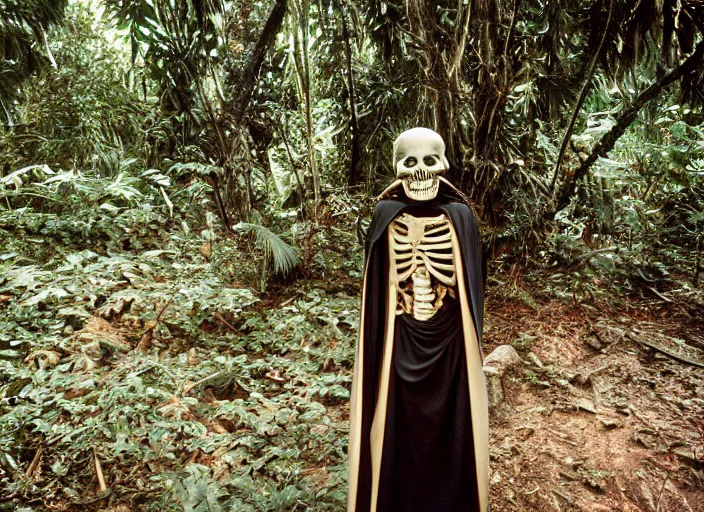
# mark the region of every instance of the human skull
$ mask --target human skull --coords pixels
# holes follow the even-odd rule
[[[441,136],[434,131],[426,128],[413,128],[402,133],[394,142],[394,156],[393,160],[397,178],[401,180],[406,194],[410,199],[417,201],[427,201],[435,198],[439,189],[439,176],[449,169],[449,164],[445,156],[445,144]]]

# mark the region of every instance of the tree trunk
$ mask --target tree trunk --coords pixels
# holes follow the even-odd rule
[[[213,189],[215,200],[221,220],[225,229],[228,233],[231,232],[231,223],[227,211],[225,204],[220,191],[221,187],[220,181],[218,177],[215,173],[211,173],[210,176],[212,189]]]
[[[700,41],[695,50],[684,62],[660,78],[636,97],[632,104],[622,110],[616,119],[615,125],[599,141],[593,148],[590,154],[581,164],[574,173],[571,178],[567,180],[561,188],[556,198],[555,210],[551,212],[546,217],[554,217],[557,213],[568,205],[577,184],[586,174],[599,157],[604,156],[613,148],[616,142],[633,122],[643,106],[660,94],[662,90],[673,83],[685,74],[697,69],[704,61],[704,41]]]
[[[299,92],[305,104],[306,134],[308,158],[313,181],[314,197],[316,208],[320,201],[320,178],[314,151],[314,129],[312,116],[311,93],[311,78],[309,62],[308,42],[309,36],[309,13],[310,7],[309,0],[302,0],[302,3],[294,2],[296,13],[296,26],[293,32],[294,36],[294,60]]]
[[[348,185],[353,186],[359,183],[361,177],[359,173],[358,167],[360,159],[360,139],[356,107],[356,95],[352,63],[352,59],[351,36],[348,28],[347,19],[347,11],[345,1],[341,0],[339,8],[342,22],[342,34],[345,44],[346,74],[347,83],[350,115],[349,124],[352,137],[351,159],[348,174]]]
[[[249,105],[259,74],[262,65],[268,51],[272,46],[281,27],[288,7],[288,0],[276,0],[271,12],[267,20],[256,44],[249,54],[247,60],[246,64],[238,78],[238,89],[234,94],[233,109],[233,113],[238,124],[242,121]]]
[[[599,56],[608,32],[613,10],[614,0],[610,0],[608,17],[604,31],[598,47],[587,67],[585,78],[578,98],[562,141],[561,146],[555,164],[552,180],[550,186],[550,192],[554,190],[555,184],[558,176],[560,164],[570,140],[574,126],[582,105],[586,98],[596,65]]]

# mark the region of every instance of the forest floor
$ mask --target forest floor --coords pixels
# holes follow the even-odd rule
[[[109,511],[341,511],[345,509],[349,396],[358,318],[361,254],[348,240],[317,262],[317,277],[270,284],[266,294],[255,291],[256,276],[246,274],[248,260],[228,243],[205,252],[200,240],[179,238],[156,249],[97,253],[79,248],[32,260],[6,248],[0,280],[0,511]],[[560,298],[541,289],[529,294],[530,284],[489,282],[484,344],[485,355],[500,345],[512,345],[524,361],[503,378],[504,401],[491,414],[491,495],[494,512],[586,511],[704,512],[704,370],[646,347],[655,345],[678,356],[704,362],[704,334],[701,305],[685,303],[682,293],[648,291],[627,297],[596,289],[591,303]],[[547,282],[556,276],[531,276],[530,282]]]
[[[485,354],[500,344],[512,344],[526,362],[503,379],[505,402],[493,411],[491,421],[491,494],[494,511],[591,511],[704,512],[704,370],[645,347],[642,342],[665,348],[672,353],[704,361],[704,325],[692,318],[686,307],[664,302],[661,298],[621,299],[617,308],[609,304],[594,304],[595,308],[586,308],[552,300],[527,303],[510,299],[488,301],[488,324],[485,336]]]

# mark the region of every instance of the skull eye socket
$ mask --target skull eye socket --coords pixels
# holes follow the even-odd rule
[[[404,160],[403,165],[406,167],[411,167],[415,166],[418,162],[418,160],[414,157],[410,156]]]
[[[436,158],[432,156],[428,155],[423,158],[423,161],[425,165],[430,166],[435,165],[437,162]]]

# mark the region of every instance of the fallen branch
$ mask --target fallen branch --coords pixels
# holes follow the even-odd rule
[[[648,291],[649,290],[659,298],[668,303],[673,303],[673,301],[660,293],[653,287],[647,287]]]
[[[183,396],[187,395],[190,391],[206,382],[218,377],[224,372],[218,371],[192,384],[185,385],[181,394]]]
[[[636,337],[634,333],[627,333],[628,338],[642,345],[646,346],[667,356],[678,361],[700,368],[704,368],[704,363],[701,362],[686,356],[676,354],[660,346],[645,340]]]
[[[591,379],[594,375],[600,372],[609,368],[610,364],[606,364],[601,366],[593,370],[583,373],[579,373],[575,375],[575,379],[582,385],[586,385]]]
[[[28,478],[33,478],[34,474],[38,467],[40,463],[44,449],[41,445],[37,450],[34,457],[32,461],[25,472],[25,476]]]
[[[238,335],[242,335],[242,332],[228,322],[217,313],[216,313],[212,316],[222,324]]]
[[[139,352],[146,353],[148,352],[152,342],[153,334],[161,319],[164,313],[172,303],[170,299],[159,311],[154,319],[148,322],[147,321],[146,329],[139,342],[136,348]],[[158,302],[155,308],[158,307]]]
[[[660,512],[661,508],[661,501],[665,487],[667,483],[670,476],[670,472],[668,471],[663,482],[658,496],[656,508],[656,512]]]
[[[575,442],[568,439],[567,435],[564,434],[555,430],[549,428],[545,428],[546,431],[556,436],[562,440],[563,441],[573,446],[578,446],[578,443]]]

